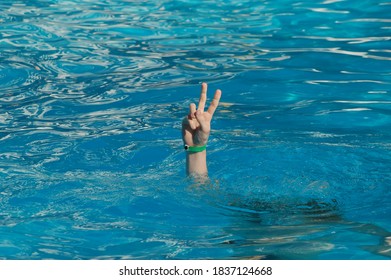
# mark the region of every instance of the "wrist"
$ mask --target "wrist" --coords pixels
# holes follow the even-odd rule
[[[206,149],[206,144],[204,145],[191,146],[186,144],[185,143],[184,148],[186,152],[191,154],[195,153],[199,153],[205,151]]]

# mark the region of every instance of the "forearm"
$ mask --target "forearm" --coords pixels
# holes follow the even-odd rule
[[[204,176],[208,174],[207,168],[206,157],[206,150],[203,150],[205,151],[195,153],[191,153],[187,152],[186,157],[186,167],[187,175],[194,176]]]

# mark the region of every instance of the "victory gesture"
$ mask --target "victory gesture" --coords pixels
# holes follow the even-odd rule
[[[195,103],[190,104],[190,108],[188,116],[183,119],[182,126],[182,133],[184,144],[190,146],[202,146],[206,145],[208,138],[210,134],[211,126],[210,124],[214,113],[218,105],[221,95],[221,90],[216,90],[214,97],[207,111],[205,111],[205,106],[207,98],[207,84],[203,83],[202,85],[200,98],[198,108],[197,110]]]
[[[189,109],[189,114],[182,120],[182,136],[187,154],[187,174],[205,175],[207,174],[206,159],[206,146],[211,130],[211,121],[217,107],[222,94],[220,90],[216,90],[214,97],[207,111],[205,111],[205,107],[207,98],[207,84],[202,82],[201,92],[198,109],[194,103],[190,104]]]

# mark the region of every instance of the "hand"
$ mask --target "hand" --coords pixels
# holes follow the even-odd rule
[[[191,146],[202,146],[207,144],[208,138],[210,134],[211,128],[210,124],[215,111],[218,106],[221,95],[221,90],[216,90],[214,97],[207,111],[204,111],[207,97],[207,83],[202,83],[201,93],[198,108],[196,111],[196,106],[194,103],[190,104],[190,111],[187,117],[184,118],[182,124],[182,135],[184,144]]]

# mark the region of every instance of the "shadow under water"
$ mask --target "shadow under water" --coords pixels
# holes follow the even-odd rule
[[[216,247],[227,249],[226,257],[230,259],[331,259],[391,259],[391,232],[373,223],[359,222],[346,218],[344,203],[340,204],[337,199],[278,196],[272,198],[250,197],[244,194],[229,194],[214,181],[207,185],[192,185],[188,191],[199,198],[208,200],[207,204],[211,204],[216,208],[221,221],[226,220],[218,236],[212,238],[220,244]]]
[[[232,258],[237,259],[347,259],[365,259],[369,258],[366,253],[374,254],[381,258],[391,258],[391,232],[376,225],[351,221],[345,219],[336,199],[326,202],[314,199],[306,201],[293,201],[289,202],[285,199],[278,201],[264,201],[256,199],[250,199],[246,201],[238,200],[221,206],[224,210],[224,214],[230,216],[232,224],[224,229],[233,238],[223,242],[234,248]]]

